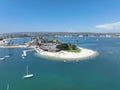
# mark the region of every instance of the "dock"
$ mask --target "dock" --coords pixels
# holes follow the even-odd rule
[[[26,57],[27,56],[27,52],[31,52],[36,50],[33,49],[29,49],[31,50],[23,50],[22,53],[22,57]]]

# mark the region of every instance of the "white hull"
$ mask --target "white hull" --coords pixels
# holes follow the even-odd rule
[[[9,58],[11,56],[4,56],[5,58]]]
[[[23,53],[22,56],[25,57],[26,55],[26,53]]]
[[[5,60],[5,58],[0,58],[0,60]]]
[[[23,50],[22,57],[26,57],[26,52],[24,51]]]
[[[29,74],[28,71],[28,65],[26,68],[26,73],[27,73],[24,77],[23,75],[23,79],[31,78],[35,75],[31,74]]]
[[[26,57],[26,55],[22,54],[22,57]]]
[[[29,74],[24,76],[23,75],[23,79],[27,78],[31,78],[35,75],[31,74]]]

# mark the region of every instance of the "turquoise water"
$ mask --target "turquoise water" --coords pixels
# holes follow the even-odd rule
[[[0,57],[2,57],[9,54],[11,55],[11,57],[4,60],[5,61],[0,61],[0,90],[6,90],[7,84],[11,85],[10,86],[10,90],[120,90],[120,39],[114,38],[98,38],[100,39],[94,38],[79,38],[75,37],[76,38],[60,38],[58,39],[64,42],[75,43],[76,45],[95,50],[99,52],[99,56],[93,58],[78,62],[65,62],[46,59],[38,57],[37,57],[35,53],[31,52],[27,53],[27,57],[24,59],[22,59],[21,54],[23,49],[22,48],[18,49],[19,48],[13,49],[0,49]],[[29,72],[34,74],[34,78],[28,79],[22,79],[23,75],[25,75],[26,71],[26,66],[28,65],[29,67]]]

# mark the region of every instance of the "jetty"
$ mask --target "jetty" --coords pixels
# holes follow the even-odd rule
[[[36,50],[33,49],[28,49],[30,50],[23,50],[22,53],[22,57],[26,57],[27,56],[27,52],[31,52]]]

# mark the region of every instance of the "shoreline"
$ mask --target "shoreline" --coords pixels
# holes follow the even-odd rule
[[[58,61],[58,59],[62,61],[73,61],[78,60],[76,61],[83,60],[94,57],[98,55],[98,52],[96,51],[92,51],[94,50],[79,47],[81,50],[81,52],[77,53],[64,51],[56,52],[52,52],[44,51],[40,49],[36,49],[34,50],[38,53],[36,54],[39,55],[41,57],[53,59],[57,59]]]
[[[39,48],[37,48],[34,46],[28,47],[25,45],[16,45],[12,46],[0,46],[0,48],[32,48],[36,51],[37,55],[39,55],[41,57],[52,59],[56,60],[65,61],[78,61],[83,60],[94,57],[98,55],[98,52],[93,50],[80,47],[78,48],[81,50],[78,54],[78,52],[71,52],[63,51],[55,52],[51,52],[45,51]]]

